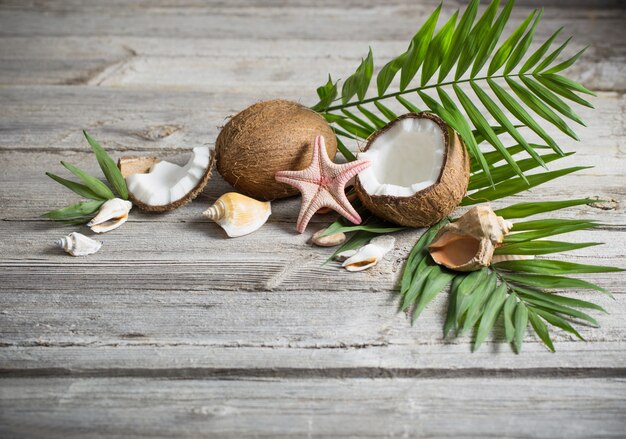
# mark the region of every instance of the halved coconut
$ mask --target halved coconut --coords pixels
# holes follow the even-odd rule
[[[192,149],[192,155],[186,165],[181,166],[152,157],[123,157],[118,161],[118,166],[126,180],[130,198],[134,204],[144,211],[155,212],[163,212],[175,209],[187,203],[196,197],[204,188],[209,180],[214,163],[214,154],[206,147],[197,147]]]
[[[434,224],[451,213],[465,195],[469,179],[469,157],[466,149],[460,138],[444,121],[434,114],[422,112],[402,115],[381,129],[370,137],[363,153],[359,153],[359,158],[368,158],[372,166],[359,174],[355,181],[356,194],[368,210],[381,218],[400,225],[412,227],[424,227]]]

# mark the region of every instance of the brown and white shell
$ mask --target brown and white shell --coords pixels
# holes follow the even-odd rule
[[[505,236],[512,227],[512,223],[495,214],[489,206],[475,206],[467,212],[456,221],[447,225],[440,230],[429,247],[429,252],[436,263],[456,271],[474,271],[490,265],[496,247],[501,244]]]

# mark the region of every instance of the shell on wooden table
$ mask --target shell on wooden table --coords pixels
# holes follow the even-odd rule
[[[94,233],[103,233],[113,230],[117,228],[127,221],[129,213],[132,207],[132,202],[118,198],[114,198],[105,202],[101,207],[98,213],[87,225]]]
[[[467,212],[456,221],[445,226],[438,232],[429,247],[430,254],[435,262],[456,271],[474,271],[490,265],[496,247],[503,242],[504,236],[509,233],[512,227],[512,223],[495,214],[489,206],[475,206]]]
[[[74,232],[56,241],[55,244],[63,249],[64,251],[73,256],[86,256],[97,252],[102,247],[102,242],[97,241],[77,232]]]
[[[220,225],[229,237],[237,237],[249,234],[259,229],[267,220],[271,213],[271,203],[257,200],[253,198],[234,192],[230,192],[219,197],[217,201],[202,214],[208,218]]]
[[[371,240],[370,243],[358,249],[343,261],[342,266],[347,270],[353,272],[366,270],[378,264],[388,252],[392,250],[395,244],[395,238],[388,236],[380,236]]]

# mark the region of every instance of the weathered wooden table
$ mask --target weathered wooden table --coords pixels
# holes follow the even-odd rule
[[[347,77],[371,44],[377,61],[397,56],[436,2],[384,1],[215,1],[149,1],[0,1],[0,437],[92,437],[212,435],[222,437],[397,437],[401,436],[546,437],[624,437],[626,433],[626,290],[620,273],[587,277],[614,292],[615,300],[593,293],[574,293],[578,297],[596,300],[611,313],[597,315],[601,328],[580,327],[587,343],[555,330],[557,354],[551,354],[529,333],[521,355],[515,355],[498,334],[477,353],[470,353],[470,339],[443,340],[441,330],[447,298],[442,294],[413,328],[397,307],[396,282],[404,259],[421,230],[403,232],[391,257],[372,270],[355,275],[321,264],[330,252],[308,245],[309,234],[295,234],[298,198],[274,203],[271,221],[256,234],[227,240],[219,227],[200,216],[210,201],[230,188],[215,174],[202,197],[186,207],[165,215],[147,215],[134,210],[127,225],[101,237],[105,245],[97,255],[72,259],[53,246],[52,241],[78,228],[41,220],[40,213],[73,202],[73,195],[46,177],[44,171],[60,172],[59,160],[67,160],[95,173],[100,171],[80,131],[87,128],[115,156],[146,153],[175,158],[197,145],[213,144],[226,117],[258,100],[281,97],[314,104],[316,87],[333,71],[334,77]],[[573,50],[589,43],[592,47],[570,74],[598,92],[594,110],[579,109],[588,124],[578,144],[554,133],[564,147],[579,152],[561,162],[596,166],[506,201],[546,200],[592,196],[623,201],[626,194],[624,130],[626,76],[625,13],[618,1],[576,2],[581,8],[565,8],[550,0],[537,34],[544,38],[561,25],[574,37]],[[571,234],[572,240],[603,241],[607,245],[570,252],[568,260],[625,266],[626,216],[621,205],[608,211],[585,206],[560,212],[560,216],[593,218],[605,224],[596,231]],[[514,9],[515,24],[527,13],[533,0]],[[447,1],[441,14],[447,18],[458,5]],[[335,217],[316,216],[313,231]]]

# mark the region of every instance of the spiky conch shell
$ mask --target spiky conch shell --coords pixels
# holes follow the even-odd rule
[[[337,149],[335,134],[324,118],[316,112],[297,103],[284,100],[271,100],[257,103],[236,114],[222,129],[216,141],[217,168],[222,177],[240,192],[259,200],[271,200],[295,195],[299,192],[293,187],[275,180],[276,172],[286,170],[300,170],[306,168],[311,160],[313,152],[313,143],[316,135],[323,135],[326,140],[326,149],[331,160],[335,157]]]
[[[366,208],[377,216],[388,221],[404,226],[413,227],[426,227],[434,224],[446,217],[457,207],[466,193],[469,180],[470,160],[466,147],[456,132],[440,118],[432,113],[423,112],[421,113],[407,113],[394,120],[368,138],[364,151],[367,151],[374,141],[398,122],[407,118],[426,118],[437,124],[443,133],[446,150],[444,156],[441,173],[434,184],[411,196],[405,197],[398,197],[386,195],[371,195],[366,192],[357,176],[355,183],[356,194]]]
[[[503,242],[504,236],[510,232],[512,224],[496,214],[489,206],[477,206],[472,208],[456,221],[445,226],[437,233],[429,246],[431,256],[435,262],[453,270],[466,272],[478,270],[490,265],[496,248]]]

